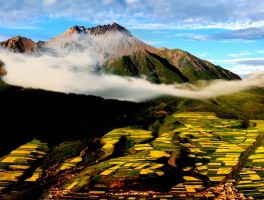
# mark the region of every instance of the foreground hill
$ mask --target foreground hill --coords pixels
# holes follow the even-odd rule
[[[149,104],[144,103],[138,104],[131,102],[112,100],[105,100],[99,97],[52,92],[43,90],[25,89],[20,87],[7,85],[0,80],[0,96],[2,108],[1,111],[2,131],[5,136],[0,141],[0,156],[16,147],[29,139],[38,138],[50,144],[57,144],[64,141],[71,140],[75,140],[83,138],[90,138],[96,136],[100,136],[103,132],[111,130],[112,128],[122,126],[122,124],[142,124],[140,125],[148,124],[155,115],[146,115],[143,119],[140,115],[148,111]]]
[[[252,174],[253,172],[240,171],[244,166],[261,166],[254,157],[261,149],[263,139],[264,123],[260,121],[264,119],[264,90],[256,89],[204,101],[166,97],[139,104],[112,100],[105,100],[97,97],[59,93],[40,90],[27,89],[8,85],[1,82],[0,88],[1,110],[2,121],[1,130],[5,136],[0,140],[1,148],[0,165],[1,169],[0,192],[1,199],[48,199],[61,198],[65,195],[72,199],[83,197],[91,199],[105,198],[115,199],[114,192],[122,190],[129,193],[125,196],[131,195],[131,191],[144,191],[155,199],[165,198],[172,199],[184,195],[189,198],[193,195],[213,197],[218,196],[217,188],[211,187],[221,183],[225,184],[226,177],[236,177],[237,186],[240,192],[246,195],[256,197],[262,194],[252,191],[261,188],[260,179],[256,180],[252,177],[252,190],[247,190],[248,186],[240,178],[246,179],[243,173]],[[259,178],[263,176],[260,171],[255,171]],[[156,196],[147,193],[151,191],[157,192]],[[126,194],[118,194],[120,198]]]

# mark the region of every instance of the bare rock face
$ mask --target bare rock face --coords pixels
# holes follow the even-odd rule
[[[94,27],[88,28],[83,27],[85,26],[79,26],[75,25],[75,26],[67,30],[67,31],[62,35],[67,36],[78,33],[79,34],[96,35],[102,35],[112,31],[121,32],[130,36],[132,36],[132,34],[125,28],[118,24],[114,22],[112,23],[114,24],[100,25]]]
[[[101,25],[94,27],[86,29],[88,33],[88,34],[93,35],[102,35],[108,32],[112,31],[121,32],[127,35],[132,37],[132,34],[125,28],[114,22],[113,23],[111,26],[110,24],[101,26]]]
[[[4,63],[0,60],[0,77],[6,75],[7,73],[4,67]]]
[[[40,41],[36,42],[36,44],[39,46],[37,47],[42,47],[45,43],[45,41],[38,40]]]
[[[5,41],[1,42],[0,43],[1,46],[10,50],[14,52],[27,53],[32,52],[37,49],[38,45],[33,41],[30,39],[24,37],[18,36],[11,38]]]

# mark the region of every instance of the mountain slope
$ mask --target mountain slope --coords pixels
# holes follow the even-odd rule
[[[157,83],[164,83],[168,84],[170,83],[195,82],[201,80],[225,79],[227,80],[240,79],[239,76],[227,70],[213,64],[207,61],[204,61],[187,52],[177,49],[171,50],[163,48],[155,53],[153,53],[146,51],[137,52],[130,55],[117,58],[110,59],[102,65],[102,72],[128,76],[146,76],[149,81]]]
[[[24,37],[18,36],[14,37],[13,37],[5,41],[1,42],[0,41],[0,46],[1,46],[15,52],[26,53],[35,52],[38,47],[38,46],[35,42],[30,39]]]
[[[148,51],[140,51],[129,55],[116,58],[110,59],[103,64],[101,68],[101,73],[112,73],[120,75],[140,77],[144,76],[150,81],[156,83],[164,83],[168,84],[177,82],[179,83],[188,82],[188,80],[178,69],[173,66],[165,59],[160,57],[155,54]]]
[[[208,61],[202,60],[191,54],[185,51],[179,50],[181,49],[176,49],[170,50],[166,48],[161,48],[158,53],[159,56],[166,58],[169,62],[180,70],[190,81],[190,82],[194,82],[198,80],[224,79],[229,80],[235,79],[239,79],[241,78],[237,75],[219,66],[214,65]]]

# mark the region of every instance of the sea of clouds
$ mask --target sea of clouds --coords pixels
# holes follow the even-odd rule
[[[34,56],[10,52],[2,49],[0,52],[0,58],[5,64],[7,75],[2,79],[9,84],[30,88],[35,88],[67,93],[72,93],[90,95],[100,96],[104,98],[111,99],[125,100],[137,102],[149,100],[161,96],[168,95],[178,97],[196,99],[205,99],[234,93],[249,89],[253,87],[264,87],[264,72],[250,75],[245,80],[236,80],[232,81],[216,80],[202,83],[198,86],[187,83],[166,85],[167,84],[157,84],[151,83],[144,78],[139,78],[123,77],[115,75],[95,73],[95,69],[96,61],[94,57],[86,53],[77,53],[60,57],[49,55]]]

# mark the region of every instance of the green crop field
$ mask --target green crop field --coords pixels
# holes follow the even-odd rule
[[[129,191],[139,191],[152,190],[172,193],[176,198],[187,198],[191,195],[196,198],[214,198],[218,195],[207,189],[220,185],[231,177],[235,180],[235,187],[249,198],[264,198],[262,194],[264,190],[264,169],[264,143],[261,139],[264,133],[264,120],[249,120],[248,127],[243,126],[243,121],[236,119],[222,119],[212,112],[176,112],[164,119],[157,129],[151,128],[145,130],[137,127],[126,127],[114,129],[106,133],[103,137],[92,140],[92,144],[97,141],[96,150],[102,153],[92,163],[87,165],[87,160],[89,146],[85,147],[81,141],[66,142],[56,146],[49,155],[46,143],[35,140],[19,147],[0,159],[0,190],[5,191],[11,184],[21,181],[28,183],[33,183],[43,176],[42,168],[32,165],[43,159],[58,151],[62,154],[60,161],[54,164],[55,168],[51,173],[65,174],[62,183],[57,183],[56,188],[64,194],[80,194],[101,195],[115,192],[125,188]],[[75,144],[79,148],[72,149]]]
[[[49,150],[46,143],[42,143],[38,140],[34,140],[30,142],[23,145],[12,151],[7,155],[1,158],[0,159],[0,184],[1,190],[5,189],[14,183],[15,183],[24,179],[26,181],[35,181],[42,175],[42,171],[38,168],[32,175],[32,176],[28,178],[24,176],[27,171],[27,173],[31,171],[32,171],[32,165],[39,160],[43,159],[45,156],[47,151]]]
[[[128,140],[133,141],[126,155],[116,158],[112,158],[89,167],[85,169],[76,177],[63,186],[64,189],[76,192],[82,191],[81,188],[86,188],[86,190],[93,190],[98,191],[96,185],[104,185],[104,192],[129,184],[129,180],[149,179],[154,178],[158,180],[167,174],[168,166],[178,167],[182,168],[181,174],[177,174],[178,178],[171,187],[170,191],[178,195],[183,195],[187,193],[192,193],[199,196],[204,189],[206,185],[216,185],[227,179],[228,175],[232,174],[234,170],[239,164],[241,157],[255,142],[262,132],[262,121],[253,121],[257,124],[255,127],[241,128],[241,121],[232,119],[222,119],[217,117],[214,113],[206,112],[186,112],[182,113],[174,113],[167,121],[167,126],[177,121],[178,125],[174,127],[172,125],[169,132],[168,129],[161,127],[158,136],[154,137],[152,132],[143,130],[126,127],[112,130],[102,137],[103,148],[108,155],[113,155],[118,144],[123,136]],[[207,191],[207,197],[212,197],[215,195]],[[251,180],[259,181],[256,174]],[[255,150],[260,153],[264,152],[262,148]],[[128,181],[116,183],[121,179]],[[166,161],[160,162],[160,159],[165,159]],[[255,158],[253,154],[250,158]]]

